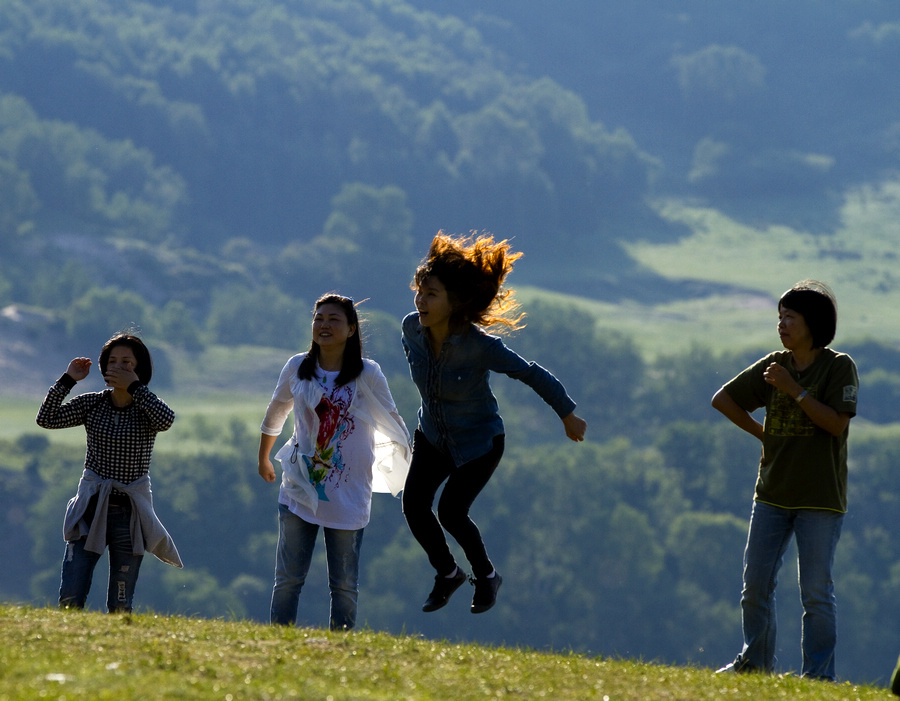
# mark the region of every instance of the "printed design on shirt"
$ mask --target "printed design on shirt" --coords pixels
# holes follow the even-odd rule
[[[347,386],[335,387],[330,396],[324,395],[315,410],[319,420],[319,428],[316,441],[314,456],[303,456],[308,470],[310,482],[315,488],[320,500],[328,501],[324,485],[331,482],[338,484],[346,468],[340,449],[341,443],[354,429],[353,420],[349,413],[350,401],[352,397],[352,389]]]
[[[815,432],[815,425],[809,418],[794,398],[782,391],[776,390],[773,396],[771,406],[767,409],[766,424],[766,433],[775,436],[812,436]],[[809,397],[815,397],[815,388],[808,388]]]
[[[843,387],[842,398],[845,403],[850,403],[857,404],[857,396],[858,390],[857,386],[853,385],[847,385]]]

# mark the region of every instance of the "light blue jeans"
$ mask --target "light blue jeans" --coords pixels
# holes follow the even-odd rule
[[[276,553],[275,580],[271,602],[270,619],[272,624],[295,625],[300,593],[309,570],[319,529],[318,525],[309,523],[294,514],[284,504],[279,504],[279,535]],[[330,630],[349,630],[355,626],[358,596],[359,555],[364,529],[352,530],[325,528],[324,533],[329,586],[331,594],[330,619]]]
[[[744,559],[743,588],[741,600],[744,645],[735,662],[737,669],[773,672],[775,663],[776,621],[776,590],[778,574],[792,535],[797,543],[800,594],[803,609],[801,635],[802,664],[801,676],[835,681],[836,609],[832,572],[835,552],[841,532],[844,514],[832,511],[815,509],[786,509],[754,501]]]

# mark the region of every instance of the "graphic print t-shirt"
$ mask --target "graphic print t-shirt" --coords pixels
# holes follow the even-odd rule
[[[318,504],[316,512],[284,495],[280,499],[293,513],[308,522],[335,529],[356,530],[365,526],[369,520],[371,503],[373,451],[373,430],[366,422],[356,421],[351,411],[351,403],[356,387],[356,382],[340,386],[334,384],[339,372],[327,372],[317,368],[318,381],[324,390],[323,396],[315,410],[320,422],[313,456],[303,456],[310,482],[318,494]]]
[[[794,367],[790,351],[779,351],[768,355],[741,373],[724,386],[726,393],[748,412],[765,406],[765,434],[755,494],[755,500],[786,508],[806,508],[825,509],[843,512],[847,511],[847,440],[849,428],[836,437],[815,425],[794,398],[768,384],[762,376],[766,367],[774,362],[785,367],[810,396],[839,412],[855,416],[859,381],[856,365],[850,356],[825,348],[808,367],[800,372]]]

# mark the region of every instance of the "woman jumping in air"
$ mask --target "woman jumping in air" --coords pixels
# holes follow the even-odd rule
[[[488,328],[517,329],[522,321],[511,291],[500,288],[521,253],[512,253],[506,240],[497,242],[490,236],[454,238],[439,232],[413,278],[416,311],[405,317],[402,324],[402,343],[421,399],[411,465],[402,496],[403,511],[412,534],[422,546],[436,572],[434,585],[422,608],[426,613],[442,608],[467,577],[450,552],[444,529],[460,544],[471,566],[476,586],[470,612],[479,614],[492,608],[502,580],[490,560],[478,528],[469,515],[469,509],[498,466],[504,449],[504,425],[488,381],[492,370],[528,384],[559,415],[568,438],[582,442],[587,423],[574,413],[575,404],[559,381],[539,364],[528,362],[507,347],[499,337],[485,333]],[[435,516],[432,506],[439,487],[445,483]]]

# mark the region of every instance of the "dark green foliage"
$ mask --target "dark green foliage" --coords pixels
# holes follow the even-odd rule
[[[99,349],[113,334],[131,329],[139,329],[152,333],[156,330],[150,323],[150,310],[144,300],[136,293],[113,288],[94,288],[73,302],[67,313],[67,334],[77,347],[95,348]]]
[[[632,434],[635,428],[632,414],[622,407],[631,407],[644,373],[644,363],[633,342],[622,334],[596,330],[591,316],[577,308],[543,302],[528,305],[525,328],[508,339],[509,346],[526,359],[538,363],[552,372],[566,387],[577,404],[576,413],[587,421],[594,438],[600,440],[623,433]],[[563,431],[560,422],[547,422],[546,407],[531,390],[520,383],[499,379],[493,383],[519,407],[512,421],[528,422],[529,432],[536,441],[556,440]]]
[[[289,296],[274,286],[255,288],[243,285],[234,285],[220,288],[213,295],[208,322],[210,335],[218,344],[229,345],[251,344],[294,349],[299,346],[302,340],[308,336],[308,327],[311,316],[307,305]]]
[[[203,350],[203,335],[198,327],[198,323],[187,306],[183,302],[176,300],[171,300],[161,309],[157,318],[159,337],[171,344],[193,353]]]
[[[461,233],[476,228],[517,237],[517,246],[549,261],[564,262],[586,234],[595,235],[609,216],[631,216],[643,206],[649,163],[625,132],[611,133],[590,118],[578,97],[548,80],[532,80],[508,73],[476,33],[458,20],[416,11],[402,4],[374,7],[362,0],[335,5],[320,0],[298,7],[271,0],[246,8],[235,2],[199,9],[136,3],[97,6],[45,0],[38,3],[4,3],[0,24],[20,28],[4,35],[0,69],[0,160],[5,200],[3,229],[20,238],[26,231],[43,239],[76,230],[97,240],[136,239],[171,248],[219,253],[233,238],[253,241],[251,254],[239,262],[262,285],[273,282],[306,299],[319,290],[350,287],[353,296],[372,296],[380,308],[395,310],[424,243],[439,227]],[[209,281],[202,276],[190,282],[191,295],[209,296]],[[139,286],[154,266],[132,281]]]
[[[6,191],[16,193],[12,211],[20,217],[11,230],[16,231],[32,216],[53,218],[64,213],[86,230],[104,231],[115,235],[157,241],[169,231],[173,223],[172,216],[184,197],[184,185],[180,177],[169,169],[156,167],[152,153],[136,148],[130,141],[108,139],[92,129],[57,121],[41,120],[24,99],[0,93],[0,157],[4,158],[9,178],[15,178],[16,187]]]
[[[888,423],[900,421],[900,351],[895,347],[875,341],[864,342],[841,348],[853,357],[857,364],[860,376],[860,395],[863,400],[861,407],[862,416],[877,423]]]

